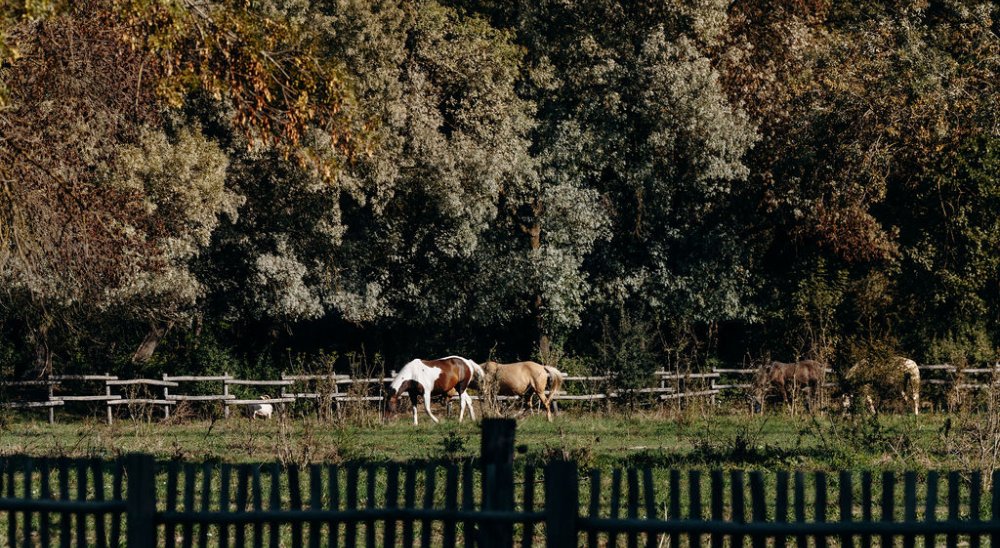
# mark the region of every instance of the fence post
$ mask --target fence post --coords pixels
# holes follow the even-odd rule
[[[131,453],[126,456],[125,463],[128,485],[126,504],[127,544],[128,548],[140,548],[156,546],[156,525],[154,520],[156,510],[155,461],[151,455]]]
[[[105,387],[105,394],[107,398],[106,402],[107,420],[108,425],[111,425],[113,420],[112,411],[112,407],[110,402],[111,392],[112,391],[111,387],[108,383],[108,379],[105,379],[106,386]],[[105,377],[109,377],[108,372],[105,372]]]
[[[516,421],[512,419],[482,419],[481,449],[482,483],[482,509],[488,511],[514,511],[513,499],[513,462]],[[513,526],[509,523],[491,522],[480,526],[480,546],[490,547],[497,546],[510,547],[513,543]]]
[[[546,519],[545,524],[546,544],[547,548],[575,548],[578,544],[578,533],[577,524],[579,505],[577,466],[575,462],[558,460],[549,463],[545,470],[545,509]]]

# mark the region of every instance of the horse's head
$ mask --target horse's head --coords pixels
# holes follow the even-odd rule
[[[390,386],[387,392],[386,401],[383,418],[384,422],[387,422],[395,416],[398,412],[398,400],[401,393],[406,393],[409,388],[412,381],[405,380],[396,385],[394,384]]]

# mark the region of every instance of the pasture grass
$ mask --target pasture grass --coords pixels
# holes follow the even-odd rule
[[[667,510],[669,470],[749,469],[763,471],[769,516],[773,514],[776,470],[837,471],[873,471],[875,503],[882,492],[880,472],[969,469],[955,424],[963,416],[942,414],[842,418],[826,415],[773,413],[762,417],[698,409],[682,413],[664,411],[631,413],[583,412],[570,409],[550,424],[541,416],[528,416],[518,420],[516,465],[517,503],[520,508],[528,465],[540,465],[554,457],[574,458],[581,465],[581,511],[590,506],[590,497],[596,495],[599,514],[610,516],[628,489],[625,473],[618,476],[621,483],[615,487],[609,468],[651,468],[655,491],[655,512],[662,518]],[[227,420],[192,420],[169,422],[120,420],[111,427],[96,419],[77,419],[52,425],[27,415],[5,415],[0,423],[0,454],[110,458],[133,451],[149,452],[161,460],[208,461],[236,463],[281,461],[295,464],[405,461],[446,459],[460,464],[476,456],[480,447],[478,423],[459,424],[453,417],[437,425],[423,419],[415,428],[406,416],[384,425],[367,416],[333,424],[306,417],[257,421],[235,416]],[[371,477],[364,467],[356,490],[359,502],[367,505],[368,481],[374,482],[375,506],[381,505],[387,482],[384,468]],[[827,516],[838,515],[838,475],[828,475]],[[814,517],[815,476],[805,477],[806,518]],[[962,515],[986,515],[988,505],[969,507],[967,483],[961,491]],[[688,514],[691,475],[681,473],[681,513]],[[438,470],[433,506],[444,505],[444,470]],[[708,472],[702,472],[697,478],[704,505],[710,488]],[[162,470],[156,481],[161,507],[167,496],[165,475]],[[536,508],[545,503],[539,471],[534,484]],[[902,519],[902,486],[897,483],[895,493],[897,518]],[[425,480],[418,472],[416,489],[418,505],[424,498]],[[854,473],[853,500],[862,500],[858,473]],[[922,472],[916,490],[920,501],[928,487]],[[288,507],[288,489],[281,488],[281,507]],[[947,516],[944,504],[934,507],[939,520]],[[348,499],[346,483],[341,477],[341,501]],[[440,540],[440,524],[433,526],[432,541]],[[264,500],[270,500],[269,481],[263,481]],[[291,537],[287,525],[279,533],[283,542]],[[727,497],[724,512],[728,520],[733,507]],[[600,484],[592,484],[594,470],[601,470]],[[474,494],[478,497],[480,477],[476,473]],[[201,508],[201,498],[195,497],[193,508]],[[535,540],[541,542],[542,528],[537,528]],[[308,492],[303,474],[301,492]],[[217,479],[212,480],[213,492],[218,491]],[[381,539],[381,524],[373,533]],[[0,514],[0,531],[5,517]]]
[[[687,469],[730,468],[808,470],[905,470],[954,469],[963,461],[955,459],[959,447],[951,430],[952,417],[944,414],[842,418],[826,415],[776,413],[758,417],[740,413],[666,412],[613,413],[609,412],[577,412],[569,408],[550,424],[541,414],[518,419],[516,461],[539,464],[553,457],[574,458],[582,467],[649,466]],[[23,454],[38,456],[111,457],[130,452],[148,452],[159,458],[192,461],[313,463],[357,460],[392,461],[445,458],[459,461],[479,454],[479,423],[445,418],[437,425],[423,417],[417,427],[405,416],[384,425],[376,421],[326,422],[307,417],[252,421],[235,415],[229,419],[168,422],[121,420],[110,426],[95,418],[71,419],[51,425],[35,416],[6,415],[0,423],[0,455]]]

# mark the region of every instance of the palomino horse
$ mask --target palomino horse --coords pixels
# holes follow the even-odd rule
[[[908,407],[911,402],[914,415],[919,415],[920,397],[920,374],[918,365],[914,360],[899,356],[894,356],[885,363],[885,367],[873,367],[866,361],[857,364],[850,368],[845,375],[845,380],[859,388],[870,388],[881,394],[891,393],[898,389],[902,399]],[[875,402],[869,389],[864,396],[865,402],[872,413],[876,410]],[[845,407],[850,407],[851,395],[846,394],[844,400]]]
[[[506,396],[530,396],[532,392],[538,396],[546,410],[548,420],[552,421],[552,412],[551,405],[552,395],[546,395],[546,387],[551,377],[550,372],[547,367],[532,361],[527,361],[505,364],[489,361],[482,366],[487,378],[496,383],[496,394]],[[553,381],[553,394],[561,382],[561,377],[557,376],[558,380]]]
[[[780,394],[784,403],[788,404],[799,391],[808,391],[810,399],[815,399],[824,381],[825,371],[825,365],[813,360],[803,360],[795,363],[786,363],[774,361],[761,368],[758,380],[762,388],[761,405],[770,391],[775,390]],[[807,410],[809,406],[808,398],[806,402]]]
[[[425,411],[435,423],[440,422],[431,412],[431,397],[437,395],[446,395],[453,389],[459,394],[461,408],[459,420],[461,423],[467,406],[473,421],[475,417],[471,397],[465,392],[471,382],[477,375],[483,377],[483,369],[473,361],[457,356],[451,356],[435,360],[424,360],[416,359],[407,363],[392,380],[388,392],[388,403],[385,414],[386,419],[396,414],[399,394],[408,393],[412,402],[414,424],[418,424],[417,413],[418,396],[423,394]]]

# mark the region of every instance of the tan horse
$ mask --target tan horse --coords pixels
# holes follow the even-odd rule
[[[845,375],[845,379],[863,391],[865,402],[872,414],[877,410],[871,392],[875,391],[877,395],[886,395],[898,389],[902,399],[908,407],[911,403],[914,415],[919,415],[920,399],[920,374],[918,364],[911,359],[899,356],[894,356],[883,366],[873,366],[868,361],[864,361],[851,367]],[[847,393],[844,400],[845,407],[849,407],[852,397]]]
[[[508,364],[501,364],[491,361],[482,364],[486,377],[493,380],[496,384],[497,394],[505,396],[521,396],[530,395],[531,391],[537,394],[546,410],[548,420],[552,421],[552,412],[551,407],[552,395],[561,383],[561,379],[553,381],[553,389],[552,394],[546,396],[546,387],[550,377],[550,373],[545,366],[532,361],[517,362]]]

